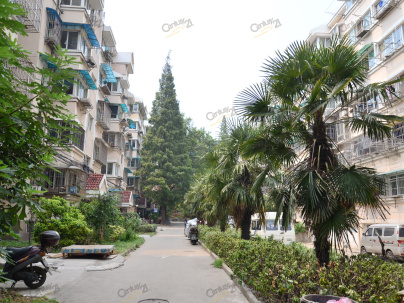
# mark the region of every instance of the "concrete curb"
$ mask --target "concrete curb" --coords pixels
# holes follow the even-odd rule
[[[258,300],[252,292],[244,282],[240,284],[234,273],[232,271],[225,263],[222,263],[222,268],[229,277],[237,286],[249,303],[262,303],[262,301]],[[199,240],[200,241],[198,241],[205,250],[209,253],[211,257],[215,260],[219,259],[219,258],[215,253],[211,252],[207,246]]]

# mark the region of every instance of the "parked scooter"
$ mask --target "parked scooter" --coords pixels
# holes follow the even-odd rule
[[[22,280],[28,288],[34,289],[38,288],[44,284],[46,279],[46,273],[52,274],[48,265],[45,259],[43,259],[47,251],[45,248],[59,244],[60,237],[59,233],[55,231],[46,231],[40,234],[40,239],[41,247],[30,246],[22,248],[7,247],[6,249],[11,260],[8,259],[3,269],[3,277],[14,281],[11,287],[12,289],[18,281]],[[41,262],[45,268],[38,266],[34,266],[32,265],[39,262]]]
[[[195,218],[193,219],[188,221],[186,224],[184,231],[185,236],[192,241],[190,242],[195,245],[198,241],[198,224],[199,222],[197,218]]]

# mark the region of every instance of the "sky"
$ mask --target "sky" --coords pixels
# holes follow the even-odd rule
[[[215,136],[219,128],[221,116],[226,114],[230,115],[234,99],[243,89],[262,80],[261,68],[266,59],[274,56],[277,50],[283,51],[288,45],[297,40],[304,40],[309,36],[310,30],[328,22],[343,2],[335,0],[291,0],[285,1],[263,0],[208,0],[202,1],[186,0],[105,0],[105,24],[111,26],[117,45],[117,50],[124,52],[129,51],[134,53],[134,74],[130,76],[130,91],[142,99],[150,113],[155,95],[159,88],[159,81],[167,54],[171,49],[171,63],[180,109],[186,116],[192,118],[194,126],[205,129]],[[224,113],[214,118],[213,114],[220,111]],[[265,21],[265,26],[258,28]]]

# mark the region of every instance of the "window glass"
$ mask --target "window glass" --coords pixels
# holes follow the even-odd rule
[[[404,228],[400,228],[399,231],[399,237],[404,237]]]
[[[402,31],[402,27],[401,27],[397,29],[396,29],[394,33],[393,32],[394,39],[394,43],[396,48],[400,47],[403,43]]]
[[[77,49],[78,43],[78,32],[69,32],[69,35],[67,47],[69,49]]]
[[[111,113],[111,118],[117,118],[118,114],[118,106],[116,105],[110,105]]]
[[[108,163],[107,166],[107,174],[112,175],[113,173],[113,163]]]
[[[365,236],[372,236],[373,228],[370,228],[366,231]]]
[[[376,236],[378,235],[382,236],[383,234],[383,228],[375,228],[374,230],[374,234],[372,235]]]
[[[275,220],[267,220],[266,223],[266,230],[278,230],[277,224],[276,226],[275,224]]]
[[[385,228],[384,232],[384,236],[393,236],[394,232],[395,229],[393,228]]]

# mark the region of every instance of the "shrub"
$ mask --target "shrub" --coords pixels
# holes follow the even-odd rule
[[[306,231],[306,227],[303,223],[297,222],[295,225],[295,234],[301,233],[305,233]]]
[[[222,268],[223,262],[223,260],[222,259],[218,259],[213,262],[213,266],[217,268]]]
[[[140,233],[153,232],[155,232],[157,228],[157,225],[155,224],[143,224],[145,225],[140,225],[137,229],[136,231]]]
[[[136,213],[124,213],[122,215],[123,220],[122,222],[122,226],[127,230],[131,230],[129,231],[135,232],[141,224],[140,216]]]
[[[115,225],[111,225],[109,228],[110,231],[108,237],[109,240],[114,242],[118,240],[126,231],[123,227]]]
[[[200,238],[211,250],[224,260],[238,278],[247,284],[268,302],[280,303],[288,302],[295,303],[300,302],[300,298],[306,294],[317,293],[349,297],[354,300],[364,303],[391,303],[399,302],[397,291],[401,290],[404,282],[404,265],[395,262],[385,261],[378,257],[365,255],[346,257],[340,255],[330,262],[329,268],[317,268],[316,258],[313,250],[307,248],[298,242],[288,245],[270,238],[259,241],[249,241],[238,239],[214,229],[206,227],[200,227]]]
[[[37,220],[36,221],[34,229],[34,241],[39,242],[39,234],[47,230],[56,230],[60,235],[61,239],[58,246],[61,247],[68,246],[74,244],[86,244],[89,240],[92,234],[92,230],[88,227],[84,216],[77,207],[71,206],[67,200],[59,197],[54,197],[50,199],[41,198],[39,202],[40,203],[41,211],[33,210]]]

